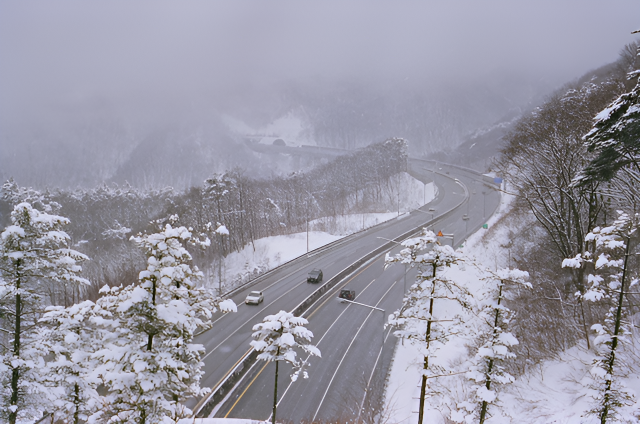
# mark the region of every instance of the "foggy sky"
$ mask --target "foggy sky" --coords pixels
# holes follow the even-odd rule
[[[142,110],[160,104],[196,107],[203,98],[223,102],[226,94],[243,89],[260,89],[280,81],[295,80],[307,82],[357,79],[381,86],[392,86],[400,82],[438,85],[461,79],[480,80],[496,73],[564,82],[617,58],[619,50],[634,39],[630,32],[640,28],[640,3],[636,0],[480,0],[320,1],[228,0],[175,2],[157,1],[0,1],[0,119],[10,120],[36,111],[68,107],[87,98],[105,97],[120,107]]]

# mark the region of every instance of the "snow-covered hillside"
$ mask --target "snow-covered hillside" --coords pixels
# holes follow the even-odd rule
[[[585,344],[581,343],[563,352],[554,358],[532,366],[529,371],[510,384],[505,385],[497,403],[490,408],[491,415],[487,422],[498,424],[545,424],[549,423],[588,424],[600,422],[597,416],[587,414],[594,406],[594,392],[588,388],[591,379],[590,374],[596,355],[594,351],[587,349]],[[416,423],[420,391],[421,370],[423,358],[419,348],[408,343],[398,343],[386,389],[385,412],[389,417],[388,423]],[[512,196],[504,196],[500,209],[489,221],[489,230],[481,229],[465,242],[461,253],[490,268],[497,269],[510,266],[508,246],[515,223],[508,216],[511,209]],[[447,424],[452,407],[470,399],[470,385],[465,374],[441,378],[437,382],[443,386],[442,395],[427,400],[426,424]],[[637,357],[640,347],[636,338],[630,337],[618,358],[630,368],[623,382],[631,393],[640,393],[640,367]],[[469,351],[463,339],[445,345],[432,360],[437,364],[464,364],[469,358]],[[459,282],[464,282],[471,292],[476,292],[481,288],[480,272],[471,265],[447,271],[447,276]],[[622,422],[637,423],[640,401],[620,410]],[[456,312],[455,307],[447,312],[450,316]],[[636,324],[640,319],[636,316]]]
[[[316,249],[346,236],[397,217],[419,207],[433,199],[435,194],[435,187],[433,183],[425,184],[402,172],[398,177],[393,179],[393,183],[401,188],[399,196],[394,203],[393,211],[374,213],[353,214],[334,217],[328,217],[310,221],[308,237],[306,232],[269,237],[257,240],[252,244],[245,246],[243,250],[229,254],[224,260],[222,280],[225,284],[224,292],[265,272],[306,253],[308,244],[309,251]],[[218,288],[218,276],[216,271],[211,271],[207,279],[208,283],[213,287]]]

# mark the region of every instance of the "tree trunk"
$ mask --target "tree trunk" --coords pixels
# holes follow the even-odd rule
[[[277,359],[275,362],[275,374],[274,391],[274,395],[272,413],[272,424],[276,424],[276,420],[277,398],[278,376],[278,366],[279,362]],[[278,348],[276,357],[279,356],[280,349]]]
[[[22,305],[21,296],[19,293],[21,284],[21,280],[18,272],[17,271],[18,277],[16,280],[16,289],[18,292],[16,295],[15,306],[15,324],[14,333],[13,354],[14,358],[19,358],[20,354],[21,340],[20,342],[21,330],[21,325]],[[18,368],[12,368],[11,383],[11,391],[10,406],[16,406],[15,410],[10,412],[9,417],[9,424],[16,424],[18,409],[17,411],[18,399],[18,385],[20,376],[20,372]],[[16,268],[20,267],[20,261],[17,261]]]
[[[489,360],[487,372],[487,376],[485,386],[490,391],[491,381],[491,373],[493,368],[494,362],[493,358]],[[481,406],[481,410],[479,420],[479,424],[483,424],[485,420],[487,409],[488,403],[487,401],[483,401]],[[495,312],[494,328],[493,337],[494,342],[496,338],[496,329],[499,323],[500,309],[496,307]],[[502,292],[505,282],[501,281],[498,298],[497,304],[499,308],[501,301],[502,296]]]
[[[607,420],[611,405],[612,398],[610,393],[613,379],[613,373],[615,362],[615,358],[622,317],[622,312],[624,296],[624,292],[628,261],[630,249],[630,238],[627,235],[623,271],[621,281],[620,294],[618,300],[614,326],[614,333],[612,339],[610,351],[607,363],[607,374],[611,377],[606,380],[603,404],[603,408],[600,415],[601,424],[605,424]]]
[[[79,396],[79,388],[78,383],[74,384],[74,404],[75,408],[74,412],[73,419],[74,424],[78,424],[80,423],[79,418],[80,397]]]
[[[433,296],[435,292],[435,279],[437,266],[435,264],[433,267],[433,275],[432,296],[430,300],[429,315],[429,319],[427,323],[427,328],[425,338],[428,350],[430,343],[432,317],[434,301]],[[420,401],[419,407],[419,411],[418,424],[422,424],[424,417],[424,408],[426,391],[427,381],[427,376],[423,374],[421,382]],[[424,356],[423,370],[427,371],[429,364],[429,356]]]

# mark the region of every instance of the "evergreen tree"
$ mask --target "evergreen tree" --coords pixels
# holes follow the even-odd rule
[[[595,273],[588,276],[590,286],[587,292],[583,295],[586,300],[596,302],[607,302],[610,306],[604,318],[604,323],[594,324],[591,328],[598,333],[594,341],[598,355],[591,370],[590,388],[596,393],[594,397],[597,405],[589,412],[598,416],[602,424],[608,421],[615,421],[618,417],[618,413],[624,406],[633,404],[634,396],[620,384],[620,379],[625,373],[618,358],[619,345],[625,341],[630,332],[629,314],[624,302],[631,285],[637,285],[637,278],[630,283],[632,269],[629,268],[630,246],[631,238],[640,224],[640,215],[631,216],[619,211],[619,217],[612,225],[604,228],[596,227],[587,236],[587,242],[592,246],[592,250],[563,261],[563,267],[589,267],[594,269]]]
[[[597,153],[596,158],[592,160],[577,179],[581,184],[591,181],[610,181],[620,169],[630,165],[637,175],[640,162],[640,80],[633,89],[633,90],[620,96],[597,115],[594,119],[594,126],[584,137],[588,150]],[[631,78],[639,79],[640,71],[630,73]]]
[[[423,422],[426,396],[434,391],[429,383],[429,379],[450,375],[454,372],[446,367],[432,363],[437,351],[448,340],[449,336],[461,332],[463,319],[460,315],[443,319],[435,313],[435,303],[448,300],[458,303],[464,310],[470,307],[470,294],[468,290],[447,277],[442,268],[463,262],[461,256],[449,246],[442,246],[437,243],[437,238],[433,232],[425,229],[422,235],[402,242],[403,249],[395,256],[387,255],[386,264],[399,263],[406,264],[419,269],[416,283],[412,285],[405,297],[401,308],[390,316],[388,324],[398,328],[395,335],[419,346],[423,355],[419,413],[418,424]]]
[[[303,378],[308,378],[307,372],[302,369],[303,365],[297,358],[296,348],[315,356],[321,356],[319,349],[310,343],[313,333],[303,326],[309,324],[307,320],[281,310],[278,314],[265,316],[263,322],[254,326],[251,345],[256,351],[260,352],[258,359],[270,362],[275,362],[275,378],[272,414],[272,424],[276,423],[278,383],[278,367],[279,361],[285,361],[293,365],[294,369],[291,379],[295,382],[302,371]]]
[[[192,413],[181,403],[189,398],[205,394],[207,390],[200,388],[204,347],[193,342],[195,332],[209,327],[213,313],[217,310],[227,312],[237,310],[232,300],[222,300],[198,284],[202,274],[189,264],[191,256],[181,243],[188,242],[207,245],[209,241],[199,242],[186,227],[173,228],[168,224],[160,233],[131,237],[148,254],[147,269],[139,273],[139,284],[124,287],[102,288],[102,296],[96,303],[97,310],[106,312],[110,319],[103,319],[100,325],[113,331],[93,356],[102,363],[96,370],[108,392],[105,398],[106,408],[97,412],[94,419],[111,423],[172,423]]]
[[[11,424],[31,421],[42,416],[42,411],[47,405],[47,389],[43,385],[41,372],[44,367],[44,356],[48,353],[39,342],[37,329],[42,324],[38,321],[46,306],[42,298],[45,285],[58,284],[88,284],[88,281],[79,276],[81,268],[77,263],[88,258],[84,255],[69,248],[71,238],[62,230],[69,222],[67,218],[42,212],[25,202],[15,206],[11,215],[11,224],[0,234],[0,308],[2,323],[2,342],[0,352],[0,419]]]
[[[39,339],[50,355],[44,369],[43,380],[46,386],[50,388],[53,397],[52,408],[49,412],[53,413],[55,419],[75,424],[86,422],[103,404],[97,390],[100,380],[94,371],[97,364],[92,355],[109,332],[96,325],[109,316],[99,312],[92,301],[86,301],[66,308],[58,306],[49,308],[40,321],[47,325],[40,330]]]
[[[463,402],[457,406],[459,410],[452,412],[452,419],[457,422],[462,422],[470,424],[476,422],[483,424],[488,418],[488,406],[497,402],[498,386],[513,382],[514,378],[506,372],[503,365],[504,361],[516,356],[509,350],[511,346],[517,345],[518,341],[513,334],[508,331],[509,324],[514,314],[503,302],[507,289],[507,285],[520,285],[526,287],[532,286],[524,280],[529,276],[527,272],[514,269],[502,269],[495,272],[488,270],[481,271],[485,274],[483,291],[477,296],[477,304],[476,309],[478,326],[472,330],[473,337],[479,342],[467,377],[473,382],[474,400]]]

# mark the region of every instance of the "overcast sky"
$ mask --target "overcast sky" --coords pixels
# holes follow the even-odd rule
[[[124,103],[143,98],[161,102],[176,98],[211,96],[236,87],[269,85],[273,81],[357,78],[385,85],[401,80],[438,84],[456,78],[482,78],[493,73],[511,73],[564,81],[616,59],[620,49],[635,38],[629,33],[640,28],[640,2],[636,0],[401,0],[376,1],[277,0],[143,1],[35,1],[1,0],[0,5],[0,112],[7,119],[13,112],[72,103],[93,96],[103,96]]]

